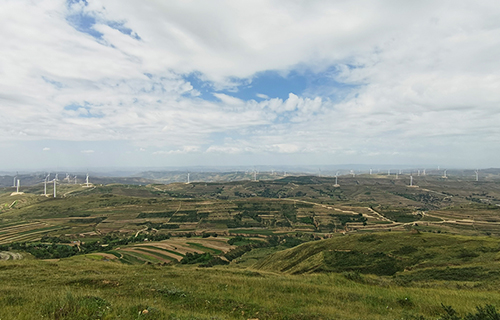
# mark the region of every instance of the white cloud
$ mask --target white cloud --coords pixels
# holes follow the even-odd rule
[[[164,151],[156,151],[151,154],[155,155],[175,155],[191,153],[198,152],[200,148],[197,146],[184,146],[183,148],[179,149]]]
[[[180,1],[150,1],[147,6],[140,2],[127,0],[90,1],[87,7],[81,2],[68,6],[64,0],[18,1],[9,0],[2,3],[0,13],[2,53],[0,57],[0,94],[2,119],[9,119],[0,125],[0,141],[56,140],[91,141],[129,141],[144,148],[151,146],[168,154],[215,153],[300,153],[349,154],[353,149],[359,155],[407,157],[453,157],[475,147],[469,158],[480,157],[482,150],[494,148],[489,154],[498,158],[500,134],[500,59],[500,8],[496,1],[471,2],[465,1],[415,2],[331,1],[220,1],[215,4]],[[233,88],[234,92],[242,82],[249,83],[256,73],[273,70],[286,74],[293,69],[314,72],[332,70],[331,79],[354,87],[343,99],[336,99],[339,87],[322,88],[320,95],[291,92],[287,99],[271,99],[263,93],[254,94],[263,101],[244,101],[228,94],[214,93],[215,101],[202,99],[203,93],[182,77],[195,71],[203,80],[212,81],[212,88]],[[82,12],[96,18],[94,29],[103,35],[99,40],[77,30],[68,23],[68,15]],[[120,22],[135,33],[130,36],[106,25],[107,20]],[[216,135],[235,137],[230,141],[213,141]],[[63,109],[71,104],[83,108]]]
[[[52,150],[48,147],[45,147],[41,150],[44,151],[49,151]]]
[[[81,153],[87,154],[91,154],[95,152],[94,150],[82,150]]]

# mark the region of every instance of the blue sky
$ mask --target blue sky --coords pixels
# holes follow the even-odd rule
[[[474,5],[466,1],[451,2],[329,1],[253,1],[205,3],[151,0],[147,4],[126,0],[93,1],[57,0],[48,1],[8,0],[0,4],[1,49],[0,64],[0,147],[10,156],[0,159],[0,169],[84,166],[97,167],[115,166],[130,167],[200,165],[276,165],[395,164],[482,167],[496,166],[500,153],[500,64],[496,53],[500,48],[500,9],[494,0]]]

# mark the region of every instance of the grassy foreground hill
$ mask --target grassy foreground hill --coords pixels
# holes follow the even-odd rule
[[[414,230],[410,232],[394,232],[338,236],[330,239],[305,243],[299,246],[272,254],[258,263],[255,267],[262,270],[295,274],[318,272],[357,272],[363,274],[373,274],[383,276],[391,276],[406,281],[450,281],[475,282],[476,286],[500,282],[500,243],[497,238],[483,237],[472,237],[423,233]]]
[[[37,260],[25,254],[26,259],[0,261],[0,301],[1,319],[255,319],[457,319],[441,317],[445,311],[441,304],[454,307],[460,316],[474,311],[476,306],[492,305],[499,308],[500,294],[497,289],[500,282],[500,243],[497,238],[454,236],[445,234],[387,233],[339,236],[331,239],[308,242],[279,252],[284,246],[274,248],[274,255],[261,255],[256,264],[247,265],[238,262],[258,255],[259,250],[270,252],[270,248],[256,247],[228,265],[203,268],[196,265],[174,263],[166,264],[124,264],[96,253],[55,260]],[[497,319],[485,317],[468,319]]]
[[[210,269],[187,266],[130,265],[92,260],[92,256],[82,256],[56,261],[38,261],[34,260],[6,261],[0,263],[0,281],[2,289],[0,300],[1,318],[5,320],[16,319],[234,319],[422,319],[436,319],[444,312],[440,304],[451,305],[461,314],[473,311],[476,305],[497,304],[500,299],[500,293],[494,290],[472,289],[407,287],[395,285],[382,279],[372,278],[375,282],[353,280],[336,273],[320,274],[288,275],[223,266]]]

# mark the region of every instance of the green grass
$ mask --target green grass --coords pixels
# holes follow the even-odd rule
[[[105,252],[105,253],[111,254],[117,257],[117,258],[121,258],[122,256],[122,254],[116,251],[113,250]]]
[[[138,258],[137,255],[135,255],[129,252],[121,251],[119,252],[124,256],[119,260],[123,262],[123,263],[130,264],[143,264],[147,261],[149,261],[141,257],[142,258]]]
[[[2,286],[0,305],[3,320],[18,319],[157,319],[289,319],[293,320],[320,319],[399,319],[413,315],[423,315],[435,320],[442,311],[440,304],[451,305],[460,313],[472,312],[477,305],[492,304],[498,306],[500,299],[500,293],[496,290],[406,287],[384,284],[384,279],[365,277],[353,281],[340,274],[315,274],[298,276],[277,274],[251,270],[240,270],[229,267],[220,267],[212,269],[203,269],[180,265],[169,267],[118,264],[110,262],[76,259],[68,259],[57,262],[48,262],[32,260],[0,262],[0,282]],[[149,311],[147,315],[138,315],[145,309]]]
[[[144,249],[140,247],[134,247],[135,250],[141,251],[148,254],[148,256],[158,257],[171,261],[175,259],[171,257],[155,251],[148,250],[144,248]]]
[[[209,248],[197,243],[187,242],[186,242],[188,245],[192,247],[200,250],[204,252],[211,253],[218,255],[222,253],[222,251],[217,249]]]
[[[402,232],[387,232],[374,234],[337,236],[327,240],[308,242],[297,247],[282,251],[269,256],[257,264],[258,269],[291,273],[324,272],[335,272],[354,271],[362,273],[385,275],[394,275],[405,274],[407,279],[411,279],[412,272],[403,272],[403,270],[415,270],[459,266],[465,268],[474,268],[480,265],[482,269],[476,273],[478,280],[486,280],[484,274],[488,274],[488,279],[500,279],[500,267],[495,261],[500,251],[500,242],[497,238],[485,237],[472,237],[426,233]],[[480,269],[463,269],[463,281],[470,280],[472,276],[470,270]],[[418,281],[424,280],[421,275],[416,274],[413,280]],[[459,269],[454,273],[460,273]],[[428,280],[434,279],[430,276]]]

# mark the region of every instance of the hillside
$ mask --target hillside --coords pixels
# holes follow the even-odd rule
[[[335,272],[355,272],[363,274],[373,274],[381,276],[392,276],[403,281],[430,281],[435,280],[480,282],[484,284],[494,282],[499,284],[500,278],[500,242],[498,238],[482,237],[472,237],[411,232],[392,232],[364,235],[355,235],[337,236],[331,239],[309,242],[296,247],[272,254],[255,265],[255,269],[293,274]]]

